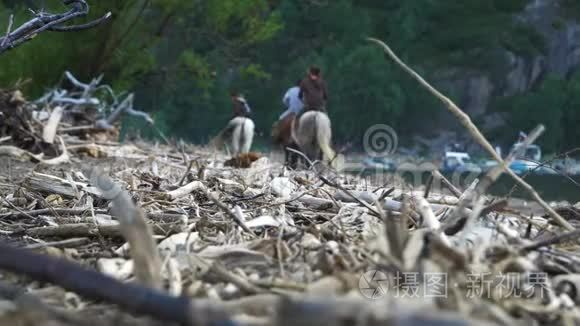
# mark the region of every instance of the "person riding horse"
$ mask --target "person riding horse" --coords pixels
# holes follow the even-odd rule
[[[246,100],[242,95],[235,91],[231,91],[233,92],[230,92],[231,97],[233,106],[233,118],[238,117],[250,117],[251,113],[251,109]]]
[[[252,111],[246,100],[242,95],[235,91],[231,91],[230,94],[232,102],[233,116],[224,129],[223,128],[212,141],[213,145],[217,147],[223,146],[224,142],[229,139],[232,147],[233,156],[243,153],[247,153],[250,149],[254,136],[255,126],[250,117]]]
[[[300,87],[299,89],[300,79],[296,81],[295,85],[287,90],[282,99],[282,103],[285,105],[286,109],[279,117],[277,121],[273,124],[271,134],[274,143],[282,146],[285,157],[285,162],[290,164],[290,166],[295,166],[295,162],[289,162],[289,157],[288,152],[284,147],[296,148],[291,139],[291,127],[293,124],[295,118],[303,108],[302,100],[299,97]]]
[[[311,111],[317,111],[326,113],[326,104],[328,100],[327,82],[321,77],[321,69],[315,66],[311,66],[308,71],[308,75],[299,83],[299,98],[304,102],[304,108],[296,118],[297,122],[299,122],[301,116],[305,113]]]
[[[326,102],[328,99],[328,94],[326,82],[322,79],[320,68],[313,66],[308,71],[308,75],[297,83],[299,87],[293,87],[286,93],[285,98],[294,99],[295,103],[300,103],[303,105],[288,108],[281,116],[279,120],[274,126],[272,130],[272,135],[274,142],[286,147],[297,149],[305,146],[300,146],[296,142],[300,143],[299,139],[303,140],[313,137],[317,138],[316,142],[323,142],[324,152],[328,154],[330,151],[327,145],[327,140],[330,136],[330,122],[326,114]],[[290,166],[294,167],[296,163],[296,156],[285,151],[286,157],[286,161]],[[301,118],[308,112],[308,124],[300,128]],[[311,120],[316,117],[323,113],[323,121],[316,122]],[[317,135],[316,126],[322,127],[320,135]],[[313,115],[314,111],[318,114]]]

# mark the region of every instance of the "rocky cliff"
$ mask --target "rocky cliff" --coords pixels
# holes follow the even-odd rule
[[[448,71],[443,74],[439,74],[439,79],[434,80],[436,84],[452,94],[458,105],[478,121],[480,126],[487,130],[506,124],[501,114],[491,113],[491,101],[494,97],[507,96],[525,92],[530,90],[550,74],[565,78],[573,74],[580,65],[580,21],[565,16],[565,11],[560,0],[532,0],[521,13],[513,18],[525,24],[534,28],[543,38],[545,46],[542,52],[531,55],[521,55],[502,48],[501,55],[505,57],[505,65],[499,73],[466,71]],[[434,140],[435,147],[452,140],[461,142],[463,138],[461,131],[457,137],[451,136],[455,133],[440,133],[442,138],[455,138]],[[439,118],[442,126],[448,126],[450,116],[443,112]],[[442,148],[432,148],[438,152]],[[514,129],[514,138],[518,131]],[[460,130],[458,124],[456,131]]]

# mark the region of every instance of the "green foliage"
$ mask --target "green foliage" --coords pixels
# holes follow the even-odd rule
[[[576,74],[569,80],[562,79],[554,76],[547,77],[538,88],[530,92],[500,99],[495,105],[498,110],[507,114],[510,124],[513,128],[512,135],[503,135],[509,138],[504,141],[514,140],[516,130],[531,130],[539,124],[544,124],[547,130],[544,135],[540,138],[539,143],[548,150],[561,151],[569,150],[571,146],[576,146],[580,137],[580,130],[576,127],[580,117],[580,74]]]
[[[246,66],[241,68],[240,71],[241,77],[245,80],[250,79],[265,80],[269,80],[271,79],[271,75],[263,69],[264,68],[257,64],[250,64]]]

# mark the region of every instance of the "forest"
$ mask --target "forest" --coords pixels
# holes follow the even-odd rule
[[[65,70],[86,81],[103,73],[104,80],[115,88],[135,93],[136,106],[152,115],[160,129],[169,136],[199,143],[205,142],[231,118],[230,90],[235,89],[244,94],[253,110],[258,134],[256,146],[269,145],[270,128],[283,110],[282,96],[312,64],[320,66],[329,85],[330,98],[328,108],[333,124],[335,142],[359,144],[365,131],[373,124],[384,123],[395,128],[403,145],[410,143],[414,134],[431,137],[441,130],[457,128],[444,117],[442,105],[388,60],[380,49],[366,41],[367,36],[384,40],[413,68],[447,92],[454,101],[464,104],[466,94],[446,76],[484,75],[496,85],[483,116],[497,114],[510,126],[501,125],[483,129],[494,143],[511,145],[520,130],[530,130],[539,123],[545,124],[548,130],[539,142],[547,152],[560,152],[580,145],[580,129],[576,127],[580,117],[580,75],[573,70],[563,76],[546,71],[521,91],[505,94],[501,80],[509,73],[507,51],[525,60],[547,54],[549,41],[534,25],[515,18],[532,2],[527,0],[474,0],[456,1],[418,0],[401,1],[391,0],[170,0],[102,0],[92,4],[89,20],[111,10],[113,17],[109,23],[81,33],[49,33],[43,36],[43,42],[32,42],[6,54],[0,64],[0,85],[7,86],[19,81],[28,97],[37,97],[61,80]],[[61,1],[37,0],[1,0],[0,17],[5,22],[13,12],[17,23],[29,19],[31,10],[62,11]],[[563,28],[580,17],[580,3],[568,0],[559,0],[557,18],[549,23],[554,29]],[[155,137],[156,133],[137,119],[126,118],[123,132],[136,132],[145,137]],[[474,121],[482,123],[476,115]]]

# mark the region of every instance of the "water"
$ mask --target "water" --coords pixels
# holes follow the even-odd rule
[[[531,185],[542,198],[547,201],[567,201],[573,204],[580,201],[580,176],[544,175],[532,174],[527,176],[521,176],[527,183]],[[502,174],[498,180],[489,188],[488,193],[495,196],[504,197],[511,193],[511,198],[531,199],[530,195],[522,188],[516,186],[516,182],[508,175]],[[443,175],[455,185],[458,189],[463,190],[476,178],[482,178],[483,174],[473,174],[453,175],[444,173]],[[405,180],[416,188],[426,185],[430,172],[426,171],[424,172],[407,172],[398,174]],[[381,184],[387,182],[392,176],[392,174],[369,170],[362,172],[352,172],[349,174],[357,174],[370,180],[375,184]]]

